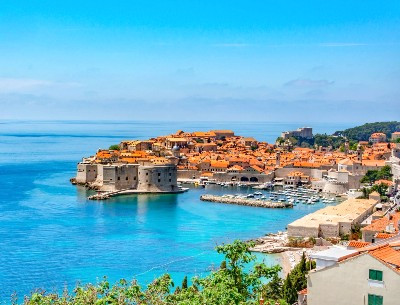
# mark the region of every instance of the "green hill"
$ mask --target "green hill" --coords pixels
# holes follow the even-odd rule
[[[396,121],[391,121],[389,122],[383,122],[367,123],[363,125],[347,129],[343,131],[338,131],[333,135],[341,135],[346,137],[350,140],[361,141],[368,141],[371,134],[377,132],[381,132],[386,134],[389,139],[391,134],[396,131],[400,131],[400,122]]]

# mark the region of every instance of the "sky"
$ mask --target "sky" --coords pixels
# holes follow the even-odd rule
[[[400,120],[400,0],[373,1],[270,0],[252,1],[221,0],[217,1],[120,0],[108,1],[0,0],[0,119],[48,119],[204,121],[337,122],[369,122],[391,120]]]

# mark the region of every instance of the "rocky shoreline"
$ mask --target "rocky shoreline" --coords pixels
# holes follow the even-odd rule
[[[269,208],[292,208],[293,204],[286,202],[274,202],[270,201],[240,198],[234,198],[211,195],[210,195],[207,194],[205,195],[200,196],[200,200],[203,201],[222,203],[229,204],[234,204],[238,205],[258,207]]]
[[[286,232],[280,232],[276,233],[271,233],[267,235],[253,240],[256,244],[251,250],[251,251],[270,254],[275,253],[281,253],[287,251],[295,251],[299,249],[298,247],[294,247],[288,246],[289,240]]]

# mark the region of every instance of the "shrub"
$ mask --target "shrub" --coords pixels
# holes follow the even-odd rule
[[[113,144],[115,145],[111,145],[109,148],[109,150],[120,150],[120,148],[118,144]]]

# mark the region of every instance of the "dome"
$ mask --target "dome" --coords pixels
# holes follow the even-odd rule
[[[176,144],[172,149],[172,151],[179,151],[180,149]]]

